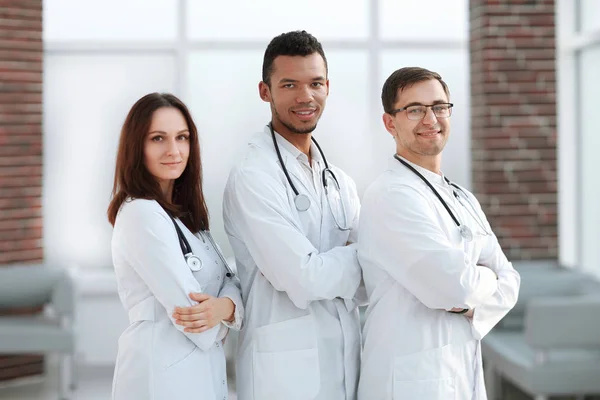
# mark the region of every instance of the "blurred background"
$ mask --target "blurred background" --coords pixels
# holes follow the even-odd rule
[[[596,153],[600,146],[594,103],[600,90],[600,0],[469,0],[305,0],[301,3],[278,0],[229,1],[175,0],[24,0],[0,2],[0,283],[2,265],[31,264],[65,268],[74,283],[73,327],[75,366],[82,375],[73,399],[108,398],[118,337],[129,323],[117,297],[110,250],[111,227],[105,216],[113,180],[116,149],[121,126],[131,105],[141,96],[154,91],[175,93],[188,105],[199,128],[205,181],[204,185],[214,237],[230,258],[232,254],[223,229],[221,200],[228,171],[240,157],[250,136],[269,122],[269,107],[257,97],[264,50],[272,37],[289,30],[306,29],[322,42],[329,62],[330,96],[316,135],[331,162],[345,170],[356,181],[360,195],[384,167],[395,146],[382,124],[380,90],[388,74],[403,66],[420,66],[439,72],[449,85],[454,107],[451,138],[444,154],[443,170],[449,178],[476,192],[508,257],[523,269],[553,268],[577,272],[589,280],[600,279],[600,180],[596,175]],[[0,399],[53,399],[56,382],[49,383],[60,368],[33,348],[17,355],[1,347],[3,331],[0,324],[0,329]],[[4,308],[6,323],[38,313],[42,304],[22,304]],[[526,388],[506,381],[510,399],[529,399]],[[25,293],[17,284],[11,289]]]

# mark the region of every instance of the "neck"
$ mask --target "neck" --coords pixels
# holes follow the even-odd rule
[[[164,196],[165,200],[169,202],[170,203],[172,203],[172,199],[174,184],[174,180],[168,180],[164,181],[161,181],[160,184],[161,190]]]
[[[291,131],[286,127],[278,121],[273,121],[272,124],[274,130],[308,157],[310,163],[311,157],[310,153],[311,143],[311,139],[312,133],[302,134],[295,133]]]
[[[441,153],[437,155],[433,156],[427,156],[414,153],[408,151],[404,149],[397,149],[397,154],[410,162],[428,170],[437,174],[441,176]]]

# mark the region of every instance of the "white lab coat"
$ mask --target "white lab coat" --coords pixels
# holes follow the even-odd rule
[[[360,357],[360,328],[358,314],[353,298],[361,281],[361,272],[354,245],[346,246],[347,242],[355,242],[356,229],[342,232],[335,226],[321,187],[321,172],[325,165],[313,143],[311,149],[313,168],[308,169],[308,158],[282,137],[276,134],[283,160],[298,191],[309,196],[312,206],[306,211],[298,211],[294,205],[294,195],[277,158],[269,128],[253,137],[243,161],[232,170],[225,189],[224,202],[225,227],[234,252],[241,282],[246,314],[239,340],[236,362],[238,400],[350,400],[356,397]],[[348,219],[356,227],[359,211],[359,201],[354,182],[338,168],[331,167],[338,178]]]
[[[486,400],[479,342],[516,303],[521,279],[503,253],[495,236],[482,236],[483,231],[468,212],[452,195],[452,187],[439,175],[413,164],[434,186],[460,221],[470,227],[476,235],[472,243],[463,240],[457,227],[439,200],[425,183],[405,166],[392,157],[388,168],[365,192],[361,214],[359,240],[359,256],[369,299],[364,334],[363,360],[358,395],[359,400]],[[475,197],[465,190],[470,201],[486,228],[491,229]],[[445,311],[454,307],[474,309],[474,319]]]
[[[222,323],[203,333],[185,333],[183,327],[175,324],[171,315],[176,306],[189,306],[197,304],[187,296],[192,292],[202,292],[213,296],[228,297],[236,304],[235,321],[227,326],[237,329],[241,327],[243,307],[237,278],[227,278],[225,267],[204,233],[193,234],[177,219],[178,224],[189,242],[194,254],[202,260],[203,266],[199,272],[192,272],[184,259],[175,228],[169,216],[156,201],[139,199],[125,201],[116,219],[112,240],[112,252],[120,298],[129,316],[130,325],[120,337],[113,384],[113,400],[168,400],[191,399],[222,400],[227,398],[225,359],[222,342],[229,328]]]

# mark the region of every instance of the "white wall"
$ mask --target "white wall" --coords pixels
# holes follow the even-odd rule
[[[94,363],[112,359],[116,344],[116,334],[126,322],[119,312],[114,286],[106,285],[102,293],[85,292],[95,278],[111,282],[110,227],[105,217],[114,175],[114,162],[120,127],[133,102],[148,92],[169,90],[187,102],[200,130],[206,194],[213,234],[228,256],[232,255],[222,227],[221,204],[222,192],[230,168],[242,154],[248,138],[270,120],[269,107],[259,99],[257,91],[264,51],[271,37],[293,29],[307,29],[323,42],[330,67],[331,94],[316,135],[330,161],[343,168],[356,180],[360,194],[382,170],[396,146],[381,124],[380,86],[391,72],[403,66],[423,66],[440,72],[450,85],[454,107],[452,136],[444,157],[444,170],[451,179],[470,187],[468,24],[467,0],[324,0],[306,0],[301,7],[276,0],[202,2],[195,0],[106,0],[100,1],[44,0],[45,77],[44,82],[44,245],[47,262],[80,265],[84,283],[82,345],[85,359]],[[98,329],[90,316],[102,312],[110,329]],[[104,345],[90,347],[94,341],[104,341]]]

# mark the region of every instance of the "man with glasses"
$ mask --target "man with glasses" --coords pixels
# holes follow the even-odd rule
[[[476,198],[468,191],[445,177],[441,170],[442,153],[450,134],[450,121],[453,105],[449,100],[449,89],[439,74],[422,68],[411,67],[397,70],[387,79],[382,90],[383,120],[386,129],[396,141],[395,155],[390,158],[388,169],[366,190],[361,211],[358,252],[370,304],[365,325],[363,357],[358,400],[408,399],[431,400],[486,400],[483,380],[480,341],[516,303],[521,278],[503,253]]]

